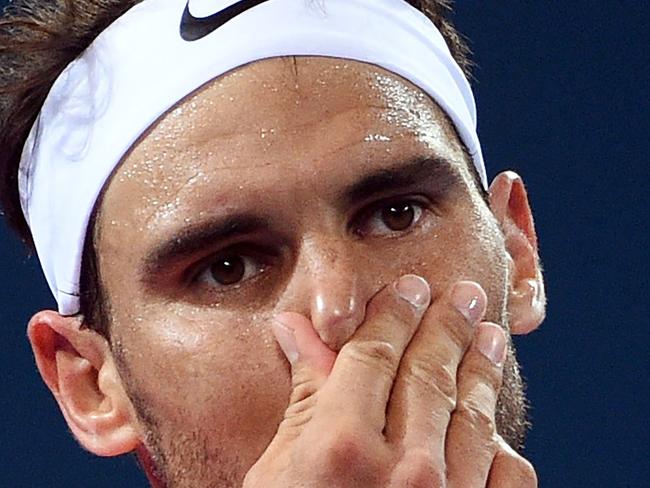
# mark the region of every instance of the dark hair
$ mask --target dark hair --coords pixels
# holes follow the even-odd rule
[[[67,65],[82,53],[103,30],[140,0],[14,0],[6,9],[0,21],[0,203],[8,223],[20,236],[29,248],[33,249],[33,240],[21,210],[18,188],[18,167],[23,146],[29,132],[54,81]],[[86,325],[108,337],[109,331],[108,303],[101,284],[93,240],[95,219],[93,218],[89,227],[82,260],[80,310]],[[452,9],[450,0],[406,0],[427,15],[442,33],[453,56],[468,77],[472,66],[468,45],[452,24],[448,17]]]

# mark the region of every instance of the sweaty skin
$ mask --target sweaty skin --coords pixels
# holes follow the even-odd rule
[[[370,299],[405,273],[425,277],[434,303],[459,279],[478,282],[488,295],[485,319],[508,328],[509,301],[513,288],[513,262],[500,226],[479,190],[455,131],[437,105],[409,82],[372,65],[326,58],[268,59],[248,65],[213,81],[172,109],[138,142],[116,170],[101,199],[94,234],[101,279],[109,300],[111,352],[130,402],[129,421],[169,487],[238,486],[271,442],[283,417],[291,391],[290,368],[270,326],[277,313],[294,312],[310,320],[318,336],[331,351],[338,352],[365,320]],[[509,348],[497,413],[498,431],[515,446],[525,424],[521,382],[513,353]],[[386,226],[386,209],[392,205],[409,210],[398,231]],[[220,284],[215,277],[235,280],[232,284]]]

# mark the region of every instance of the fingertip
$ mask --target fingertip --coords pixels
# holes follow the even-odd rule
[[[414,274],[408,274],[403,276],[395,282],[394,287],[399,297],[412,305],[415,309],[420,310],[426,309],[429,305],[431,300],[431,292],[429,283],[422,277]]]
[[[498,367],[502,367],[506,359],[507,347],[507,338],[502,327],[496,324],[489,322],[482,322],[478,327],[475,341],[477,349],[494,365]]]
[[[451,301],[453,305],[465,318],[470,325],[475,325],[483,316],[487,307],[487,296],[484,290],[480,284],[474,281],[459,281],[451,288]]]
[[[300,356],[296,340],[295,334],[293,329],[280,319],[276,318],[272,323],[272,330],[277,341],[285,356],[292,366],[293,367],[297,363]]]
[[[299,361],[308,363],[310,367],[320,373],[329,374],[337,354],[330,349],[323,342],[309,319],[299,313],[291,312],[281,312],[274,317],[273,331],[285,355],[294,368]]]

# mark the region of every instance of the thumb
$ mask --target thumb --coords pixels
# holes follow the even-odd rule
[[[292,391],[287,412],[287,418],[293,410],[303,410],[298,405],[318,391],[325,382],[330,373],[336,358],[336,353],[330,349],[324,344],[315,330],[310,320],[300,314],[291,312],[283,312],[275,317],[272,326],[274,335],[291,366],[292,386]]]

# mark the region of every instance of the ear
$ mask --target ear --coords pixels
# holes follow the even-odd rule
[[[546,308],[546,300],[540,260],[538,255],[537,238],[526,191],[522,180],[515,172],[503,172],[495,178],[490,188],[490,206],[504,234],[506,249],[511,259],[510,290],[508,305],[511,334],[526,334],[536,329],[545,318]]]
[[[123,387],[106,339],[96,332],[82,328],[81,318],[65,317],[53,311],[42,311],[33,317],[28,326],[28,335],[41,376],[55,397],[71,431],[86,450],[101,456],[116,456],[134,450],[140,443],[138,426],[133,408]]]

